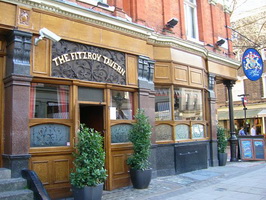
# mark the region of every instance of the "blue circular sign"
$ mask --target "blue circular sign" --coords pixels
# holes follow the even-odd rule
[[[257,50],[252,48],[248,48],[244,53],[242,59],[242,67],[244,72],[248,79],[254,81],[259,80],[263,72],[263,62],[262,58],[260,54]]]

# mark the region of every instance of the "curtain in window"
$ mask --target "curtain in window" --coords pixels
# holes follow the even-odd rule
[[[36,93],[36,89],[37,83],[32,83],[30,89],[30,105],[29,114],[29,118],[34,118],[35,116],[35,109]]]
[[[57,90],[58,106],[58,116],[59,114],[58,118],[63,119],[68,119],[68,89],[67,87],[69,86],[64,86],[60,85],[60,87],[59,85]]]

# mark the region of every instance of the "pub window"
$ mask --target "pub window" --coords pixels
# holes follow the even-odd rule
[[[155,88],[156,95],[155,98],[155,118],[157,121],[162,120],[171,120],[171,103],[170,99],[171,95],[170,94],[170,88]]]
[[[133,118],[134,105],[133,96],[133,92],[121,91],[112,90],[111,93],[111,101],[110,114],[110,118],[113,120],[132,120]]]
[[[185,0],[184,2],[185,16],[185,20],[186,34],[188,39],[198,39],[198,31],[197,8],[196,0]]]
[[[61,85],[50,84],[38,83],[33,83],[31,84],[30,93],[30,106],[29,117],[32,118],[49,118],[64,119],[68,119],[69,117],[69,86]]]
[[[202,94],[201,90],[185,88],[181,88],[177,87],[174,90],[174,102],[179,102],[174,104],[174,112],[175,120],[203,120],[203,115]]]

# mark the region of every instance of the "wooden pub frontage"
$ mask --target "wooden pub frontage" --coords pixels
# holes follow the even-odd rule
[[[153,127],[151,157],[153,177],[176,174],[217,165],[217,158],[215,84],[236,80],[238,63],[232,59],[217,54],[208,50],[202,45],[178,38],[161,35],[150,28],[102,13],[61,1],[36,1],[24,0],[23,4],[19,1],[0,1],[0,28],[0,107],[0,136],[1,152],[0,167],[12,168],[12,177],[19,177],[21,169],[28,168],[35,171],[52,197],[70,196],[69,174],[72,168],[74,143],[79,124],[83,123],[101,132],[104,137],[104,147],[106,154],[106,168],[108,172],[108,178],[105,184],[105,190],[111,190],[129,185],[130,181],[126,160],[132,152],[132,146],[128,141],[127,135],[134,121],[134,115],[139,107],[144,109]],[[62,40],[55,42],[46,37],[40,38],[40,31],[43,27],[59,35]]]

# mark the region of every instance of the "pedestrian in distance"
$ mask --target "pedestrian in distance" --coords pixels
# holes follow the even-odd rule
[[[246,135],[244,128],[245,127],[241,127],[241,129],[240,129],[238,134],[239,136],[243,136]]]
[[[256,136],[256,126],[254,125],[252,125],[252,127],[250,131],[250,135],[252,136]]]

